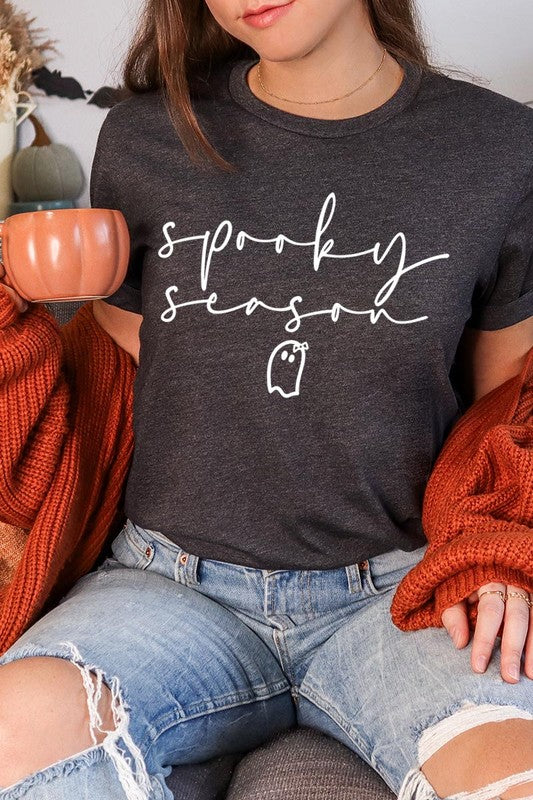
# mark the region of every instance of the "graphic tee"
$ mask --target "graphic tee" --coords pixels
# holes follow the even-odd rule
[[[427,542],[420,519],[424,489],[445,438],[464,409],[455,372],[455,355],[465,327],[496,331],[533,315],[533,109],[484,87],[422,69],[400,58],[405,75],[397,92],[380,107],[356,117],[338,120],[315,119],[279,110],[256,97],[247,84],[247,72],[258,59],[246,55],[213,69],[204,95],[192,100],[201,128],[219,153],[236,167],[232,172],[193,163],[173,128],[159,90],[123,100],[109,111],[99,134],[91,177],[91,206],[121,209],[131,235],[131,258],[125,282],[106,302],[142,315],[140,361],[134,384],[134,453],[126,485],[125,512],[138,525],[159,532],[197,556],[264,569],[326,569],[351,564],[395,548],[410,551]]]

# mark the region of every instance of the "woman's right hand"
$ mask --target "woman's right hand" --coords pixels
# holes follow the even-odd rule
[[[28,302],[23,298],[10,286],[8,282],[9,280],[6,275],[4,266],[0,261],[0,284],[4,286],[13,299],[18,309],[21,313],[27,310],[28,306]]]

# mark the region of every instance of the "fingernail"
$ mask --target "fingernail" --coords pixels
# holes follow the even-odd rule
[[[480,671],[484,671],[486,667],[487,663],[487,658],[484,656],[479,656],[476,661],[475,664],[477,670]]]
[[[514,664],[511,664],[508,669],[510,676],[516,679],[520,678],[519,677],[519,670],[518,665]]]
[[[21,313],[25,312],[28,308],[28,303],[24,302],[21,307]]]
[[[455,646],[457,648],[459,643],[460,635],[458,629],[454,627],[452,627],[450,633],[451,636]]]

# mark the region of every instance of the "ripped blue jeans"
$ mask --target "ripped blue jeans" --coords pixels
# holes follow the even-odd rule
[[[0,789],[0,798],[141,800],[173,798],[165,780],[174,765],[199,762],[221,754],[251,750],[281,730],[297,725],[311,726],[338,739],[372,766],[401,800],[438,798],[419,766],[449,738],[481,722],[517,716],[533,720],[533,682],[521,672],[518,684],[505,683],[500,674],[499,639],[485,674],[474,674],[470,664],[471,644],[457,651],[444,627],[403,633],[392,624],[389,610],[394,591],[402,577],[422,558],[427,545],[411,552],[395,550],[346,567],[323,570],[263,570],[202,558],[183,550],[159,532],[142,528],[129,520],[112,543],[112,556],[81,578],[53,609],[36,622],[0,658],[0,665],[29,656],[49,655],[69,659],[78,666],[84,680],[92,726],[99,726],[95,703],[102,680],[111,687],[116,728],[105,740]],[[513,777],[515,783],[533,780],[533,769]],[[492,796],[506,787],[494,784]],[[89,670],[97,677],[96,686],[89,678]]]

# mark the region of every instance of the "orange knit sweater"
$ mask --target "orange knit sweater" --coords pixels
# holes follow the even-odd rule
[[[108,538],[118,531],[125,518],[122,508],[122,494],[133,451],[132,412],[132,389],[136,362],[96,323],[90,302],[81,307],[69,323],[61,328],[44,304],[31,304],[22,317],[7,292],[0,286],[0,520],[16,527],[3,531],[0,549],[0,653],[4,652],[41,614],[55,603],[84,574],[92,568]]]
[[[428,481],[423,501],[422,524],[429,543],[423,560],[406,575],[397,587],[391,607],[392,621],[402,630],[411,630],[431,626],[442,626],[441,615],[444,609],[468,597],[474,590],[491,581],[516,585],[528,592],[533,591],[533,347],[531,347],[520,372],[476,401],[455,424],[441,449]],[[470,628],[474,628],[477,617],[477,603],[467,606]]]
[[[133,451],[132,408],[135,361],[95,322],[90,301],[81,307],[69,323],[61,328],[44,304],[32,304],[22,316],[0,283],[0,521],[4,522],[0,550],[0,655],[32,624],[59,600],[81,576],[91,569],[124,522],[123,493]],[[424,500],[423,525],[430,544],[423,560],[405,576],[395,592],[391,610],[393,622],[404,631],[441,625],[441,611],[492,579],[533,590],[533,346],[521,373],[476,402],[457,423],[449,435],[430,476]],[[469,609],[471,626],[475,623],[476,605]]]

